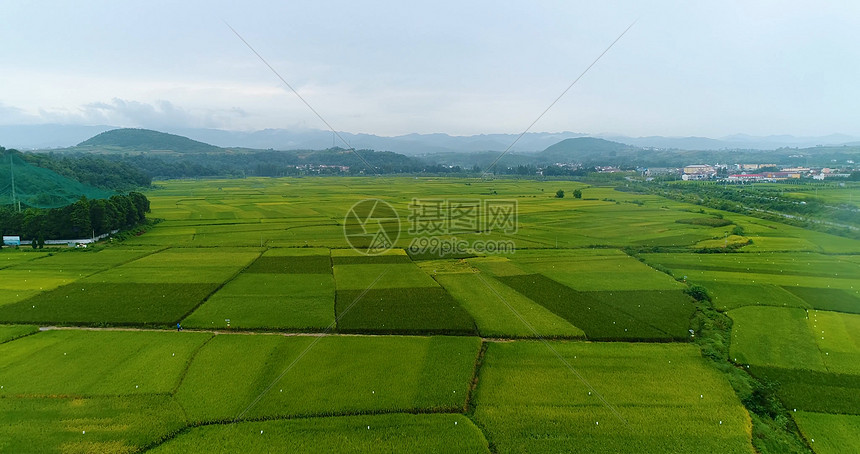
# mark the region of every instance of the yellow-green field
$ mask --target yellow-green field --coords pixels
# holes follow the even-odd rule
[[[646,195],[568,181],[501,180],[389,177],[331,177],[158,182],[147,194],[157,221],[143,234],[81,250],[0,250],[0,452],[380,451],[403,452],[835,452],[857,439],[860,385],[860,241]],[[388,202],[399,216],[356,225],[348,215],[365,198]],[[475,218],[427,215],[415,206],[433,200],[478,207]],[[366,229],[397,233],[385,253],[366,255],[371,239],[357,244],[351,235]],[[786,412],[773,416],[755,406],[754,379],[776,396]],[[784,421],[781,431],[797,438],[795,445],[771,443],[759,425],[763,419]],[[508,224],[491,222],[492,207],[515,206]],[[554,197],[558,189],[582,191],[582,199]],[[725,358],[707,352],[713,341],[726,344]],[[515,248],[492,254],[486,244],[512,244]],[[456,251],[415,248],[438,245],[465,245]],[[693,299],[701,285],[713,301]],[[726,329],[724,339],[714,337],[714,324]],[[374,213],[359,205],[355,218]]]

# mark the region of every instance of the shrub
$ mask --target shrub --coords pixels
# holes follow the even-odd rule
[[[697,284],[694,284],[684,291],[697,301],[711,301],[711,297],[708,292],[706,288],[702,286]]]

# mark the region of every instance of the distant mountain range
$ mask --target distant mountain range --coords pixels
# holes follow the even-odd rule
[[[396,139],[414,138],[426,153],[418,155],[359,148],[351,150],[340,147],[294,149],[298,143],[286,150],[217,146],[176,134],[143,129],[124,128],[102,132],[69,147],[18,153],[8,151],[5,155],[22,161],[15,164],[16,185],[21,198],[30,206],[58,206],[85,194],[91,198],[102,194],[92,192],[95,188],[76,186],[79,182],[113,190],[124,190],[129,187],[146,186],[151,179],[263,176],[271,177],[333,174],[364,175],[399,174],[461,174],[484,172],[506,175],[582,176],[596,166],[611,166],[625,169],[669,167],[676,168],[695,163],[768,163],[793,166],[827,166],[852,170],[860,159],[860,146],[822,146],[773,150],[734,149],[728,150],[687,150],[641,147],[594,137],[574,137],[557,140],[558,136],[536,134],[528,138],[533,145],[550,139],[554,142],[540,151],[449,151],[455,146],[498,143],[505,136],[473,136],[473,142],[444,135],[431,135],[437,145],[430,147],[426,135],[404,136]],[[3,170],[6,160],[0,164],[0,203],[11,202],[11,169]]]
[[[250,132],[231,131],[212,129],[189,129],[178,128],[165,131],[201,142],[221,147],[285,150],[317,150],[335,147],[390,151],[413,156],[445,153],[491,151],[503,151],[513,143],[518,134],[487,134],[467,136],[453,136],[446,134],[412,134],[390,137],[367,134],[339,133],[349,146],[329,131],[269,129]],[[800,137],[781,135],[759,137],[739,134],[716,139],[703,137],[631,137],[607,134],[587,134],[571,132],[550,133],[537,132],[525,134],[511,150],[515,152],[532,152],[541,151],[565,139],[584,137],[593,137],[644,148],[688,150],[722,150],[747,149],[770,150],[785,147],[799,147],[860,145],[860,138],[838,134],[816,137]],[[47,124],[40,125],[0,126],[0,146],[23,149],[39,149],[69,147],[81,143],[94,136],[118,128],[106,125],[83,126]]]

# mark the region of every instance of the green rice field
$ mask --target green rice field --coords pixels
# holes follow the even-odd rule
[[[593,344],[572,342],[553,342],[551,350],[541,343],[524,341],[516,343],[493,343],[489,346],[480,375],[481,386],[477,389],[475,417],[479,425],[488,429],[491,441],[499,452],[552,452],[581,450],[589,452],[665,452],[666,446],[671,446],[672,452],[752,452],[749,441],[750,419],[726,382],[706,365],[695,348],[683,345],[628,344],[622,343]],[[563,357],[567,363],[560,362],[556,355]]]
[[[860,372],[860,241],[657,197],[572,181],[390,177],[328,177],[157,181],[148,193],[155,222],[143,234],[80,248],[0,249],[0,452],[28,453],[231,452],[565,452],[696,453],[848,452],[857,451]],[[423,238],[410,206],[419,198],[516,204],[515,229],[503,224],[440,233],[435,239],[467,245],[454,253],[409,248]],[[391,249],[377,255],[352,247],[344,232],[348,212],[357,202],[372,198],[388,202],[399,216],[399,236]],[[751,388],[768,389],[781,409],[769,416],[754,405]],[[489,242],[510,242],[516,248],[495,253],[479,248]],[[801,449],[773,449],[782,436],[794,438]],[[582,190],[582,198],[555,198],[556,190]],[[715,342],[726,346],[722,354],[707,350]],[[719,248],[732,241],[731,253]],[[765,419],[782,425],[761,426]]]

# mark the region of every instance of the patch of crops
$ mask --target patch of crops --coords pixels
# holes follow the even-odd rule
[[[331,255],[331,251],[326,248],[317,248],[301,247],[299,248],[269,248],[264,254],[264,256],[274,256],[272,257],[281,256],[293,257],[306,256],[324,256],[328,257]]]
[[[680,290],[632,290],[630,291],[613,291],[587,292],[597,301],[631,316],[638,320],[663,332],[677,340],[689,339],[690,321],[696,308],[690,297]]]
[[[839,289],[817,288],[790,286],[784,286],[783,288],[788,291],[807,302],[812,307],[816,309],[860,314],[860,299],[849,291]]]
[[[91,331],[79,330],[58,330],[44,332],[0,345],[0,397],[31,396],[63,396],[126,395],[168,393],[179,383],[180,377],[192,355],[212,334],[204,333]]]
[[[729,385],[718,372],[707,365],[695,347],[675,344],[644,344],[551,342],[552,350],[540,342],[521,341],[512,343],[490,343],[485,355],[474,400],[476,421],[486,432],[490,443],[500,452],[574,452],[697,453],[702,452],[751,453],[749,417]],[[556,353],[568,362],[570,369],[557,357]],[[618,414],[607,408],[607,402]]]
[[[245,335],[218,335],[200,350],[188,368],[185,378],[176,393],[176,397],[186,412],[191,422],[219,421],[231,420],[237,416],[265,389],[300,352],[313,342],[313,338],[296,336],[287,340],[280,336],[264,335],[249,336]]]
[[[544,275],[571,288],[581,291],[626,290],[680,290],[685,287],[669,276],[648,266],[618,250],[605,249],[599,250],[599,254],[574,251],[575,253],[566,252],[544,251],[535,255],[518,254],[514,261],[523,267]]]
[[[329,256],[262,256],[252,263],[245,271],[248,273],[264,273],[313,274],[332,274],[331,262]]]
[[[791,413],[794,409],[807,411],[831,413],[860,414],[860,408],[856,403],[856,396],[860,394],[860,375],[842,374],[817,371],[751,365],[749,370],[755,377],[776,385],[777,394]]]
[[[25,262],[0,270],[0,306],[22,301],[41,292],[51,290],[63,285],[80,280],[98,272],[139,257],[150,252],[146,250],[134,250],[122,248],[112,248],[99,251],[67,251]],[[33,254],[35,258],[42,254]]]
[[[228,326],[235,329],[283,329],[303,331],[314,330],[322,330],[334,323],[334,280],[330,274],[290,274],[242,273],[228,283],[182,321],[183,326],[204,328],[224,328]]]
[[[849,452],[860,452],[860,415],[839,415],[799,411],[792,415],[804,437],[817,454],[837,454]]]
[[[4,305],[10,304],[28,298],[41,292],[43,290],[37,290],[31,289],[27,290],[15,289],[4,289],[0,288],[0,308]]]
[[[732,328],[730,352],[731,359],[738,363],[764,366],[787,367],[802,369],[824,371],[825,367],[814,338],[807,324],[807,311],[802,309],[759,306],[746,306],[728,312],[734,323]]]
[[[520,275],[531,274],[531,272],[523,269],[517,265],[517,264],[505,257],[494,257],[484,257],[467,259],[468,263],[478,269],[494,276],[501,276]]]
[[[0,306],[0,320],[10,322],[76,324],[90,325],[103,323],[140,325],[167,324],[175,323],[217,288],[217,284],[101,283],[79,282],[36,295],[20,302]]]
[[[352,413],[386,410],[391,411],[432,411],[463,412],[477,354],[480,347],[480,339],[451,337],[394,339],[381,337],[357,337],[341,339],[327,338],[320,341],[291,372],[283,377],[249,414],[251,417],[278,413],[309,414]]]
[[[258,250],[234,248],[173,248],[150,255],[92,276],[88,280],[94,282],[117,283],[223,283],[252,262],[261,254]]]
[[[334,272],[335,279],[338,290],[358,289],[363,290],[369,288],[401,288],[424,287],[438,287],[435,281],[414,264],[396,263],[392,264],[334,265]]]
[[[767,306],[786,307],[809,308],[808,303],[788,292],[782,287],[769,284],[748,284],[737,282],[702,282],[712,296],[714,305],[717,309],[725,311],[746,306]]]
[[[199,452],[268,452],[275,446],[284,452],[325,453],[352,453],[379,452],[408,454],[425,452],[489,453],[487,442],[480,430],[466,416],[455,414],[388,414],[301,419],[259,422],[236,423],[229,425],[213,425],[194,428],[151,451],[156,454]]]
[[[20,264],[47,256],[49,254],[44,252],[16,251],[14,250],[10,251],[5,247],[0,250],[0,269]]]
[[[664,236],[660,236],[652,238],[645,238],[633,241],[631,243],[636,246],[655,247],[685,247],[693,245],[707,239],[709,236],[696,232],[693,232],[676,235]],[[723,246],[721,242],[719,246]]]
[[[312,349],[306,350],[316,337],[219,335],[203,348],[192,363],[176,395],[192,421],[221,421],[234,419],[245,411],[244,418],[309,415],[353,414],[380,411],[462,411],[480,344],[480,339],[456,337],[328,337],[318,340]],[[259,397],[259,402],[250,406]]]
[[[20,454],[53,452],[72,453],[122,453],[135,452],[183,428],[186,423],[181,407],[167,395],[143,395],[112,397],[61,398],[0,398],[0,451]]]
[[[152,253],[156,250],[152,248],[139,248],[114,247],[98,250],[66,250],[47,257],[32,265],[38,264],[38,268],[43,269],[67,269],[65,268],[95,270],[106,269],[126,263],[135,260]]]
[[[416,288],[375,288],[368,290],[338,290],[336,297],[337,330],[341,332],[392,333],[437,333],[476,334],[475,320],[441,287],[418,287]]]
[[[733,221],[727,219],[712,217],[697,217],[695,218],[688,218],[678,219],[674,221],[677,223],[695,225],[701,226],[714,227],[720,227],[734,224]]]
[[[801,276],[846,279],[855,279],[860,269],[859,265],[831,256],[813,253],[790,252],[788,253],[759,253],[725,254],[647,254],[640,255],[649,263],[658,264],[673,270],[678,269],[712,271],[739,272],[769,275]]]
[[[561,317],[583,330],[589,339],[602,340],[658,340],[663,341],[672,339],[673,335],[647,323],[622,310],[618,306],[627,304],[630,296],[614,297],[605,295],[602,300],[598,298],[599,292],[583,292],[572,289],[540,274],[519,276],[501,276],[497,278],[518,292],[529,297]],[[693,311],[687,310],[688,315]],[[689,323],[688,316],[685,323]]]
[[[828,371],[840,373],[860,374],[860,314],[850,314],[835,312],[814,310],[809,312],[810,317],[808,321],[808,325],[818,346],[820,354]]]
[[[0,325],[0,343],[7,342],[33,333],[38,332],[38,326],[32,325]]]
[[[480,276],[474,273],[452,273],[450,274],[438,274],[435,278],[451,296],[453,296],[474,319],[481,335],[487,337],[584,337],[585,333],[568,321],[528,298],[488,276]]]
[[[361,256],[332,256],[332,263],[335,265],[350,265],[373,264],[409,263],[412,261],[408,255],[401,255],[396,255]]]
[[[475,257],[478,254],[467,252],[459,252],[444,250],[423,250],[420,248],[406,250],[411,261],[420,261],[446,259],[463,259]]]

